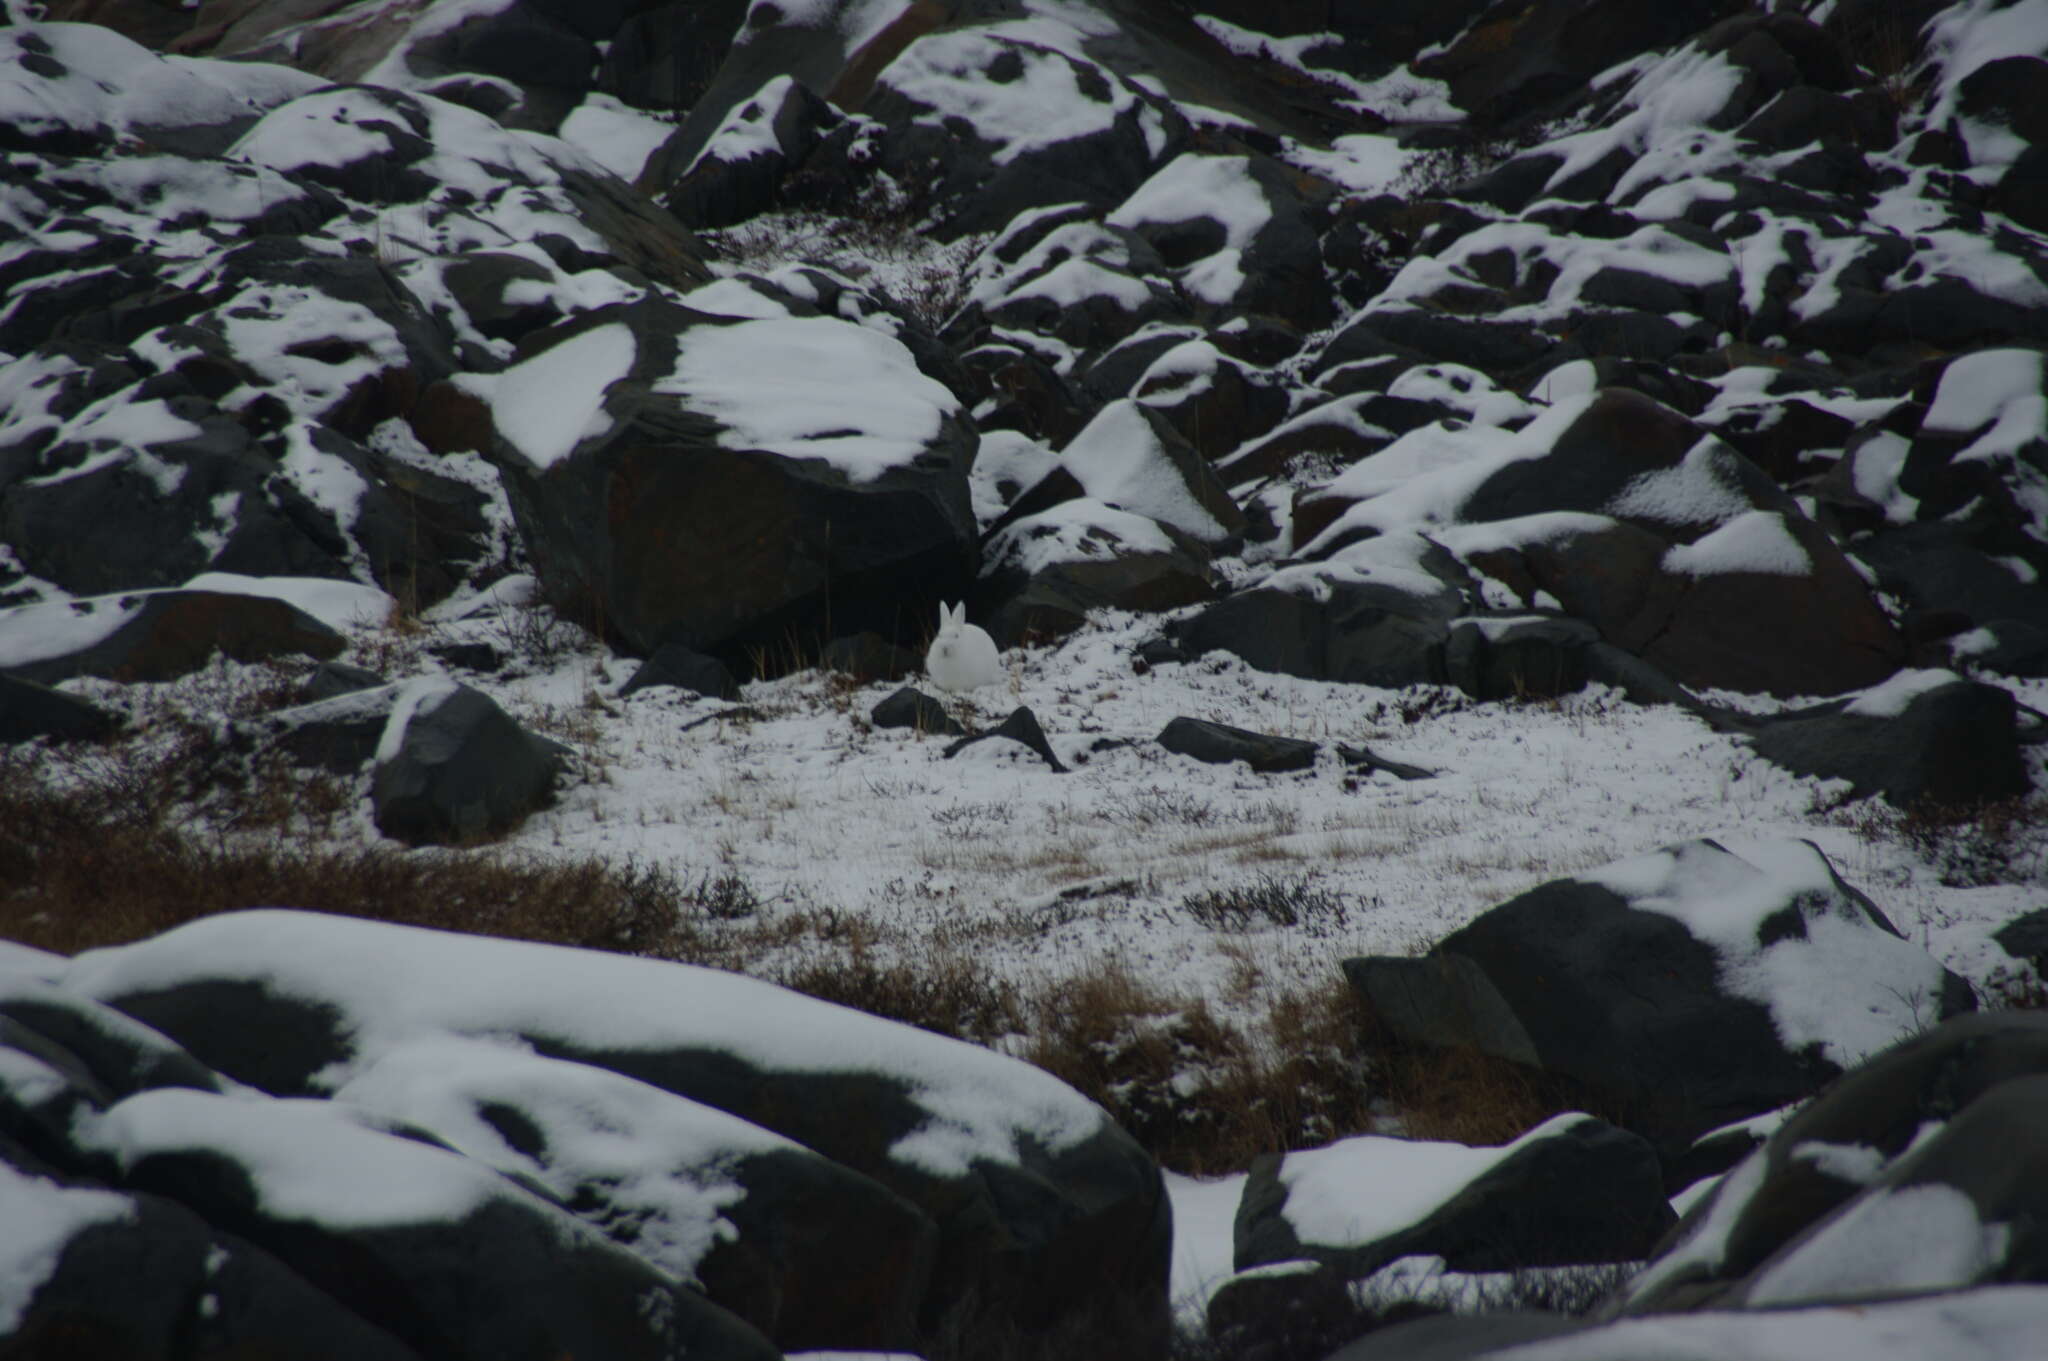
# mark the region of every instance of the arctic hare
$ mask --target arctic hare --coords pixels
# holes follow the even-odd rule
[[[964,692],[996,683],[1003,678],[999,655],[992,638],[983,628],[965,622],[964,602],[951,608],[942,603],[939,630],[927,653],[926,668],[932,682],[948,692]]]

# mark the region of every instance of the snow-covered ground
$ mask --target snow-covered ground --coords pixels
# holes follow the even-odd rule
[[[1791,776],[1676,708],[1637,706],[1598,686],[1558,701],[1474,703],[1451,690],[1390,691],[1258,673],[1226,653],[1138,671],[1134,649],[1160,630],[1159,618],[1108,614],[1056,646],[1005,652],[1006,683],[948,702],[955,715],[986,729],[1020,703],[1036,713],[1070,772],[1059,775],[1020,745],[995,738],[946,757],[947,738],[872,728],[868,712],[894,689],[809,670],[746,686],[738,704],[657,689],[616,697],[637,664],[586,645],[549,667],[513,666],[505,677],[469,677],[529,724],[571,742],[575,773],[555,806],[528,818],[498,853],[659,863],[688,882],[737,875],[762,901],[755,917],[722,925],[753,971],[772,976],[858,949],[879,964],[966,957],[1028,993],[1108,963],[1256,1032],[1274,998],[1329,984],[1347,955],[1416,952],[1523,889],[1699,836],[1806,838],[1941,961],[1981,985],[2013,963],[1988,934],[2039,902],[2039,882],[1952,888],[1901,840],[1869,832],[1887,817],[1880,804],[1842,804],[1840,787]],[[1175,1293],[1188,1313],[1230,1272],[1230,1222],[1241,1178],[1206,1183],[1176,1177]],[[335,624],[353,624],[356,659],[436,667],[425,646],[468,639],[505,645],[527,607],[509,582],[467,615],[400,637],[327,599],[306,598]],[[1313,770],[1268,776],[1169,754],[1150,739],[1179,714],[1322,743]],[[1320,906],[1293,927],[1212,928],[1188,899],[1273,881],[1315,889]],[[1410,782],[1350,772],[1336,756],[1339,742],[1440,773]],[[109,703],[147,703],[220,683],[220,672],[161,687],[70,684]],[[332,831],[341,841],[377,839],[365,803]],[[2048,708],[2048,682],[2016,684],[2022,703]]]

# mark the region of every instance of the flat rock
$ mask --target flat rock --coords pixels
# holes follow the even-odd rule
[[[1218,723],[1181,716],[1170,721],[1155,740],[1168,751],[1213,764],[1225,764],[1242,759],[1257,773],[1276,773],[1313,768],[1317,743],[1250,731]]]

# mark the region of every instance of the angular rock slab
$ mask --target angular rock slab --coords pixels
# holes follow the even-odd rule
[[[1211,764],[1224,764],[1239,760],[1246,761],[1255,773],[1278,773],[1312,768],[1318,748],[1314,742],[1260,733],[1223,724],[1181,716],[1170,721],[1155,740],[1166,750]]]
[[[1528,598],[1546,591],[1569,613],[1597,627],[1605,640],[1635,653],[1685,684],[1795,695],[1836,694],[1877,684],[1904,660],[1903,642],[1842,550],[1762,470],[1677,412],[1628,389],[1605,389],[1589,400],[1540,457],[1508,461],[1473,488],[1458,513],[1469,524],[1519,522],[1531,528],[1526,542],[1473,554],[1472,563]],[[1570,524],[1540,518],[1558,512],[1604,518]]]
[[[2004,1011],[1959,1017],[1874,1056],[1794,1114],[1690,1212],[1661,1252],[1615,1302],[1613,1312],[1630,1315],[1694,1309],[1770,1308],[2008,1282],[2048,1282],[2048,1250],[2039,1233],[2048,1169],[2048,1014]]]
[[[1491,1148],[1370,1136],[1347,1139],[1320,1149],[1257,1158],[1252,1165],[1234,1224],[1236,1270],[1296,1260],[1316,1261],[1356,1280],[1404,1256],[1437,1256],[1453,1271],[1487,1271],[1641,1259],[1676,1221],[1664,1194],[1656,1152],[1641,1138],[1587,1115],[1557,1115],[1508,1145]]]
[[[1464,1046],[1573,1079],[1599,1095],[1625,1125],[1674,1155],[1705,1131],[1800,1099],[1914,1026],[1976,1006],[1967,984],[1901,935],[1867,897],[1840,879],[1819,849],[1804,841],[1736,842],[1740,854],[1711,840],[1697,840],[1536,888],[1492,909],[1420,958],[1356,958],[1344,961],[1345,975],[1401,1038],[1431,1046]]]
[[[938,1225],[940,1243],[932,1285],[918,1312],[925,1327],[968,1300],[1030,1328],[1099,1308],[1164,1309],[1171,1215],[1157,1166],[1095,1106],[1050,1076],[1019,1061],[717,970],[278,910],[208,917],[148,941],[80,956],[63,985],[152,1024],[216,1070],[281,1096],[327,1092],[403,1044],[436,1037],[520,1042],[543,1056],[595,1065],[729,1113],[802,1144],[915,1204]]]
[[[1417,535],[1400,534],[1371,539],[1343,550],[1331,563],[1309,563],[1282,569],[1260,585],[1227,597],[1170,630],[1175,640],[1190,656],[1218,649],[1232,652],[1254,668],[1305,678],[1368,684],[1392,688],[1447,680],[1445,652],[1453,620],[1465,611],[1464,571],[1443,548]]]

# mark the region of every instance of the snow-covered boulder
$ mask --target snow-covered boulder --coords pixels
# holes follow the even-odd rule
[[[862,111],[884,127],[874,151],[881,169],[920,186],[920,196],[951,232],[1000,230],[1025,210],[1081,201],[1103,211],[1123,200],[1159,164],[1180,131],[1177,118],[1110,66],[1093,60],[1079,46],[1052,46],[990,27],[969,26],[931,33],[910,44],[876,75]]]
[[[1366,1135],[1343,1140],[1324,1148],[1255,1158],[1234,1220],[1235,1266],[1239,1271],[1291,1261],[1316,1261],[1355,1280],[1405,1256],[1434,1256],[1454,1271],[1488,1271],[1641,1259],[1673,1223],[1655,1151],[1641,1138],[1587,1115],[1557,1115],[1509,1144],[1494,1148]]]
[[[2022,755],[2015,702],[2010,691],[1994,685],[1962,680],[1950,671],[1937,669],[1906,671],[1852,699],[1763,723],[1751,742],[1759,754],[1796,774],[1849,781],[1852,798],[1880,795],[1898,807],[1932,806],[1958,809],[2025,796],[2032,787]]]
[[[59,1172],[4,1136],[0,1136],[0,1216],[8,1225],[5,1275],[0,1277],[0,1347],[26,1355],[74,1353],[83,1346],[105,1355],[154,1360],[194,1354],[288,1355],[314,1361],[421,1361],[423,1353],[362,1316],[232,1229],[215,1226],[178,1202],[144,1192],[116,1190]],[[3,1049],[14,1077],[30,1059]]]
[[[339,632],[284,598],[219,590],[180,589],[20,606],[0,612],[0,667],[22,678],[46,684],[86,674],[125,680],[158,681],[185,675],[204,667],[217,653],[245,662],[287,656],[330,658],[340,653],[346,640]]]
[[[1799,695],[1861,689],[1889,676],[1904,658],[1902,641],[1839,546],[1754,465],[1668,408],[1627,390],[1610,390],[1577,407],[1576,416],[1533,456],[1503,458],[1480,478],[1461,468],[1442,475],[1454,517],[1472,527],[1461,538],[1467,560],[1529,603],[1544,592],[1614,643],[1659,666],[1681,683]],[[1386,515],[1368,501],[1336,526]],[[1409,487],[1397,499],[1415,497],[1420,487]],[[1562,403],[1551,420],[1573,413]],[[1370,464],[1349,475],[1364,478]]]
[[[1191,656],[1218,649],[1230,651],[1258,669],[1305,677],[1395,687],[1446,680],[1444,653],[1452,621],[1466,610],[1465,573],[1442,547],[1416,534],[1371,537],[1334,556],[1331,561],[1284,568],[1253,588],[1229,596],[1175,627],[1176,640]]]
[[[424,1141],[364,1124],[343,1104],[157,1089],[129,1096],[83,1124],[76,1139],[84,1152],[112,1160],[119,1184],[177,1201],[264,1247],[356,1313],[422,1350],[535,1359],[593,1350],[620,1357],[669,1357],[680,1343],[721,1357],[771,1359],[777,1352],[765,1339],[642,1257],[611,1244],[563,1210],[525,1193],[486,1166]]]
[[[2048,1017],[2019,1011],[1960,1017],[1871,1058],[1795,1113],[1691,1210],[1664,1249],[1618,1298],[1613,1312],[1631,1315],[1686,1309],[1767,1309],[1963,1289],[1979,1284],[2048,1280],[2048,1261],[2037,1231],[2048,1125]]]
[[[1167,610],[1212,599],[1215,591],[1209,568],[1210,555],[1197,540],[1155,520],[1112,507],[1092,498],[1081,497],[1008,522],[984,546],[981,591],[997,603],[983,615],[999,646],[1012,646],[1028,634],[1060,634],[1082,625],[1091,610],[1106,608],[1145,611]]]
[[[1108,224],[1132,229],[1152,243],[1190,296],[1207,305],[1278,316],[1306,331],[1327,325],[1334,316],[1316,231],[1328,194],[1328,186],[1314,186],[1312,179],[1263,156],[1222,156],[1188,151],[1160,168],[1104,219]]]
[[[1704,1131],[1798,1100],[1913,1028],[1976,1006],[1968,985],[1911,942],[1808,841],[1699,841],[1540,886],[1488,911],[1417,959],[1375,957],[1346,960],[1345,975],[1399,1036],[1428,1045],[1465,1045],[1582,1083],[1663,1151],[1680,1152]]]
[[[541,578],[560,599],[585,600],[636,651],[674,640],[739,661],[745,644],[783,646],[789,637],[870,628],[890,636],[921,611],[911,605],[958,590],[969,578],[974,528],[965,475],[974,448],[971,424],[950,390],[921,371],[911,351],[887,330],[820,314],[797,298],[730,282],[691,298],[718,313],[653,301],[597,310],[529,342],[521,362],[489,382],[494,451]]]
[[[112,1005],[170,1037],[210,1068],[301,1107],[307,1097],[371,1101],[546,1187],[617,1174],[590,1206],[626,1207],[657,1247],[687,1232],[706,1247],[725,1233],[701,1217],[733,1197],[698,1184],[712,1163],[646,1163],[661,1156],[606,1142],[578,1091],[600,1092],[619,1112],[601,1124],[680,1129],[676,1100],[704,1105],[761,1130],[742,1146],[727,1132],[711,1142],[744,1160],[758,1154],[792,1169],[763,1180],[765,1210],[780,1204],[760,1251],[803,1231],[802,1185],[847,1205],[877,1193],[782,1158],[791,1140],[899,1198],[937,1229],[937,1252],[915,1314],[924,1328],[967,1299],[1029,1328],[1113,1301],[1163,1309],[1170,1214],[1156,1166],[1092,1104],[1046,1074],[1019,1061],[722,972],[666,963],[276,910],[208,917],[154,939],[82,955],[59,980],[65,990]],[[744,1284],[734,1308],[801,1321],[806,1305],[766,1299],[743,1235],[729,1280]],[[920,1268],[919,1234],[891,1232],[892,1260],[913,1277]],[[530,1091],[499,1126],[485,1117],[499,1088]],[[830,1231],[857,1257],[859,1233],[836,1222]],[[867,1317],[891,1316],[886,1296],[874,1298]],[[729,1129],[704,1112],[692,1127]],[[789,1260],[823,1261],[791,1244]],[[893,1210],[860,1213],[892,1224]]]
[[[666,192],[666,202],[681,221],[693,228],[717,228],[748,220],[777,205],[784,176],[807,157],[824,131],[838,121],[838,116],[826,102],[789,76],[768,81],[753,97],[733,109],[708,142]]]

